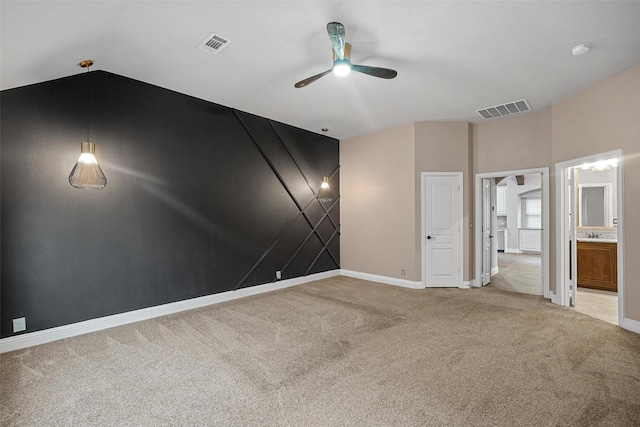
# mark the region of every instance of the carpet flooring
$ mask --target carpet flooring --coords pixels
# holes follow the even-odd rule
[[[640,426],[640,335],[545,301],[542,297],[487,288],[411,290],[339,276],[278,291],[128,325],[0,355],[0,425],[5,426],[267,426]]]

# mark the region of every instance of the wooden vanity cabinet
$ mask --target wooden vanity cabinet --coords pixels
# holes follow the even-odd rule
[[[617,292],[617,243],[613,242],[581,241],[577,241],[577,282],[578,286],[588,288]]]

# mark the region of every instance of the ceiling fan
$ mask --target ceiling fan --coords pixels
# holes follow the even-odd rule
[[[350,60],[351,46],[349,43],[345,43],[345,30],[343,24],[336,22],[331,22],[327,24],[327,31],[330,39],[333,45],[333,64],[332,68],[328,70],[300,81],[294,85],[297,88],[302,88],[314,82],[332,71],[337,75],[342,76],[349,74],[351,70],[381,78],[390,79],[397,77],[397,71],[391,69],[352,64]]]

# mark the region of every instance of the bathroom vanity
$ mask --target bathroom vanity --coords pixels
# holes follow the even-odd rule
[[[578,286],[588,288],[608,291],[617,292],[617,243],[614,239],[591,238],[578,238],[577,245],[577,282]]]

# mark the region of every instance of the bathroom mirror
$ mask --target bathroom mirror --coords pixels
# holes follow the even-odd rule
[[[583,227],[614,227],[613,198],[613,187],[611,183],[591,183],[587,184],[578,184],[578,226]]]

